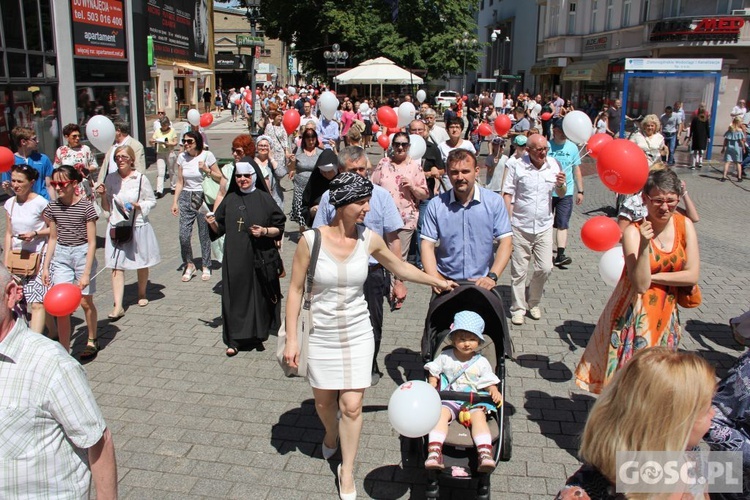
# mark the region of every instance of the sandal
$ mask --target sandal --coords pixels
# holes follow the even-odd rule
[[[478,445],[477,449],[479,465],[477,469],[479,472],[486,473],[490,473],[495,470],[496,466],[496,462],[493,458],[492,451],[492,445]]]
[[[202,272],[201,280],[204,281],[206,281],[210,280],[211,276],[211,273],[210,269],[206,268],[204,268]]]
[[[149,304],[149,300],[145,298],[143,298],[138,300],[138,306],[143,307],[145,307]]]
[[[184,282],[188,282],[195,276],[196,272],[196,268],[194,267],[186,267],[186,268],[181,279],[183,283]]]
[[[112,321],[116,321],[123,317],[125,315],[125,311],[126,310],[122,309],[119,311],[110,313],[107,318]]]
[[[443,470],[445,466],[443,460],[442,447],[442,443],[436,442],[431,442],[428,446],[428,454],[427,458],[425,462],[425,468],[429,470]]]
[[[228,347],[225,353],[227,357],[232,357],[238,354],[238,349],[234,347]]]
[[[86,360],[94,358],[98,353],[99,349],[99,344],[97,339],[88,339],[87,344],[80,356],[80,360]]]

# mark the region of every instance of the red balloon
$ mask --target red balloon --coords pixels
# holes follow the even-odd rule
[[[5,147],[0,147],[0,172],[5,172],[10,171],[15,162],[14,154],[9,148]]]
[[[586,146],[589,156],[595,159],[597,158],[601,149],[607,144],[614,140],[611,136],[605,133],[598,133],[591,136],[588,141]]]
[[[287,134],[291,134],[299,127],[301,119],[299,112],[295,109],[290,109],[285,111],[283,116],[282,123]]]
[[[480,136],[485,137],[492,135],[492,130],[488,123],[481,123],[479,126],[477,131]]]
[[[606,251],[616,246],[621,238],[621,232],[617,222],[610,218],[605,216],[596,216],[585,222],[581,229],[581,239],[585,246],[594,251]]]
[[[316,100],[314,99],[310,99],[309,102],[311,106],[315,106],[316,102]]]
[[[313,92],[313,95],[317,96],[319,94],[319,90],[315,89]]]
[[[499,136],[505,136],[510,129],[512,125],[509,117],[505,114],[501,114],[495,119],[494,124],[495,130]]]
[[[384,133],[378,137],[377,141],[380,146],[384,149],[387,149],[390,143],[390,139],[388,135]]]
[[[649,172],[648,161],[644,152],[634,143],[626,139],[616,139],[603,146],[598,152],[597,171],[600,178],[607,188],[619,194],[633,194],[639,192],[645,184]]]
[[[248,105],[252,105],[252,95],[250,92],[246,92],[244,96],[245,101]]]
[[[551,119],[552,117],[552,113],[548,112],[545,112],[541,114],[541,118],[543,121],[547,121]]]
[[[377,133],[380,129],[380,126],[377,124],[373,123],[371,126],[371,129],[373,133]]]
[[[210,113],[205,113],[201,115],[200,120],[200,126],[205,128],[211,125],[214,119],[212,114]]]
[[[43,303],[47,312],[53,316],[60,317],[71,315],[77,309],[80,304],[82,296],[81,290],[79,286],[71,283],[61,283],[55,285],[49,289],[44,298]]]
[[[398,125],[398,116],[396,112],[392,107],[388,106],[382,106],[378,108],[377,115],[378,121],[383,125],[390,128],[396,128]]]

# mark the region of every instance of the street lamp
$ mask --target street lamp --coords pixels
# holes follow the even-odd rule
[[[469,38],[469,32],[463,32],[463,38],[454,40],[454,46],[463,53],[463,69],[462,86],[462,90],[461,94],[465,96],[466,74],[466,62],[467,52],[476,50],[479,41],[475,38]]]
[[[256,85],[255,58],[256,46],[251,46],[251,53],[249,66],[250,78],[250,88],[252,99],[252,106],[253,110],[251,123],[249,131],[251,135],[257,134],[256,123],[256,110],[260,109],[257,102]],[[255,40],[257,23],[261,19],[260,6],[256,4],[248,4],[246,7],[246,11],[245,15],[246,19],[251,25],[251,35]]]
[[[323,55],[326,60],[328,64],[333,64],[337,71],[338,63],[344,63],[348,60],[349,55],[347,51],[341,51],[339,43],[334,43],[332,46],[332,51],[325,51]],[[335,79],[337,75],[334,75],[334,79],[335,91],[337,94],[337,83]]]

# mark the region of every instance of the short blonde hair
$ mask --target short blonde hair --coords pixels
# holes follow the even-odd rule
[[[638,352],[627,365],[618,372],[593,406],[584,429],[579,455],[582,461],[595,467],[612,482],[616,483],[616,451],[685,451],[694,423],[701,414],[709,409],[716,389],[715,371],[707,361],[693,353],[676,352],[666,347],[653,347]]]
[[[127,153],[131,160],[131,170],[134,170],[135,168],[134,164],[136,156],[134,150],[131,146],[127,145],[123,145],[116,148],[113,155],[114,156],[123,151]]]
[[[655,114],[649,114],[643,118],[641,122],[641,126],[642,128],[646,126],[647,124],[652,123],[656,125],[656,132],[660,132],[661,130],[661,123],[659,117]]]

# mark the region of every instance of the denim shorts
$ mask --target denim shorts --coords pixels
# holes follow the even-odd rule
[[[554,220],[553,227],[556,229],[568,229],[573,207],[573,195],[567,195],[561,198],[559,197],[552,197],[552,208],[554,212]]]
[[[79,281],[85,269],[88,248],[88,244],[76,246],[65,246],[58,244],[55,249],[51,264],[52,284],[67,283],[73,283]],[[93,295],[96,289],[94,276],[97,270],[97,260],[94,258],[90,276],[91,280],[89,285],[81,291],[83,295]]]

